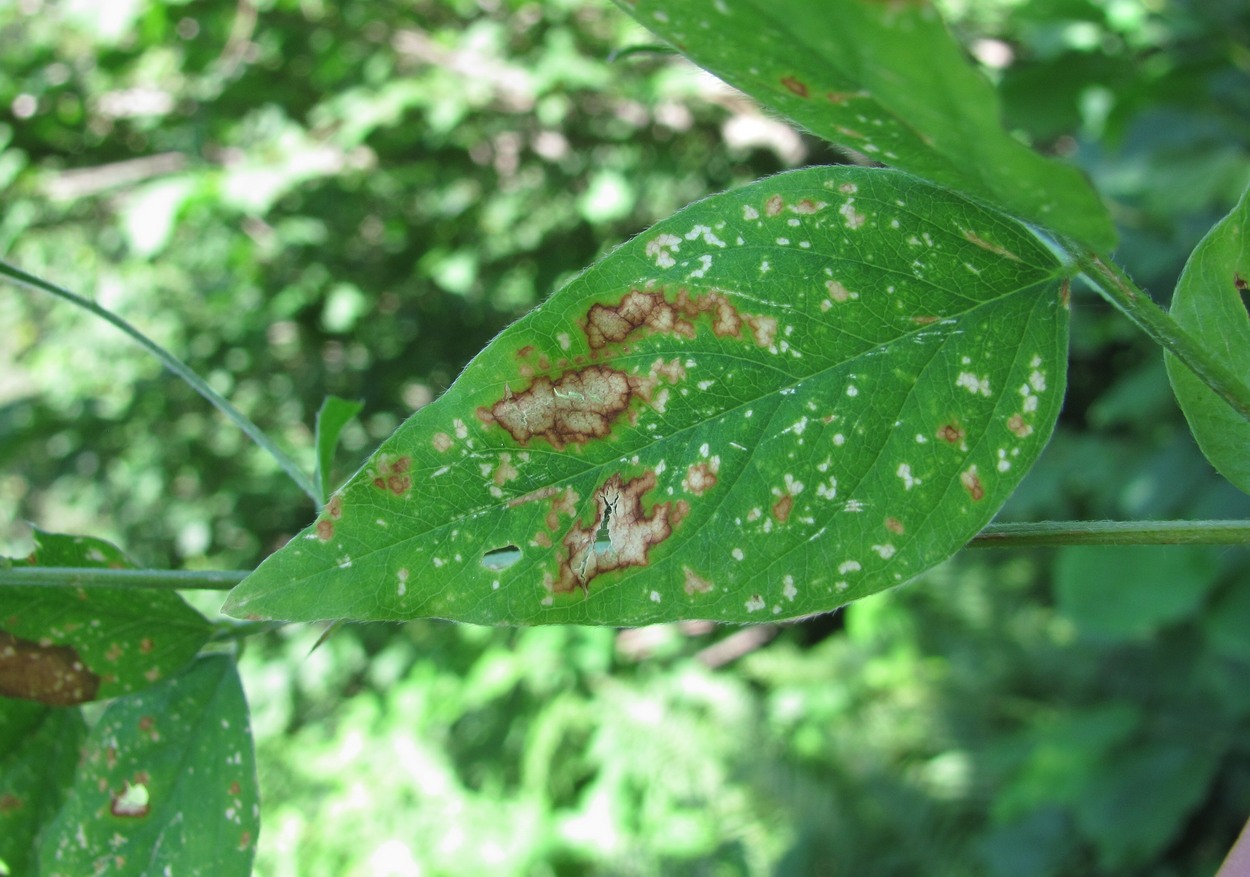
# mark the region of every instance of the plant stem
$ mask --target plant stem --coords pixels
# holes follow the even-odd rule
[[[124,319],[92,301],[0,260],[0,275],[19,285],[49,293],[72,303],[113,325],[153,355],[168,369],[184,381],[237,426],[276,461],[280,467],[316,504],[320,504],[318,490],[312,479],[255,424],[179,359],[153,341]]]
[[[6,586],[27,586],[65,588],[97,588],[175,590],[230,590],[248,575],[249,571],[219,571],[116,569],[89,567],[33,567],[0,568],[0,589]]]
[[[1166,312],[1161,308],[1116,265],[1095,254],[1089,254],[1078,260],[1079,266],[1098,291],[1142,329],[1150,338],[1178,359],[1244,418],[1250,421],[1250,389],[1242,379],[1206,350]]]
[[[991,524],[972,540],[967,547],[988,548],[1010,548],[1076,545],[1174,545],[1180,544],[1239,545],[1250,544],[1250,521],[1175,521],[1141,522],[1100,521],[1096,522],[1050,522]]]
[[[1062,522],[990,524],[968,544],[973,548],[1013,548],[1076,545],[1250,545],[1250,521]],[[213,571],[35,567],[0,567],[0,592],[5,586],[177,590],[230,590],[251,573],[246,570]]]

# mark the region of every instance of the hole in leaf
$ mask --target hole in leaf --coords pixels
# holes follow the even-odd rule
[[[482,565],[487,568],[493,570],[505,569],[513,565],[521,559],[521,550],[516,545],[510,545],[488,551],[482,557]]]

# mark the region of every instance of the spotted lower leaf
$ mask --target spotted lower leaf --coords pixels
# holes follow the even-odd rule
[[[1245,192],[1233,212],[1214,227],[1193,252],[1178,283],[1171,307],[1171,315],[1203,345],[1246,379],[1250,378],[1250,271],[1250,191]],[[1201,450],[1216,469],[1241,490],[1250,494],[1250,424],[1177,359],[1169,355],[1166,359],[1169,377],[1176,395]]]
[[[90,874],[243,877],[250,874],[259,827],[259,810],[254,755],[246,703],[235,664],[229,655],[213,655],[197,659],[178,674],[156,686],[112,702],[91,732],[82,751],[76,779],[61,810],[42,836],[39,873],[48,877],[79,877]]]
[[[951,37],[933,4],[918,0],[616,0],[617,4],[696,63],[819,136],[881,162],[988,200],[1023,218],[1108,251],[1115,243],[1115,232],[1108,212],[1078,169],[1041,157],[1008,135],[1000,122],[998,97],[987,80],[969,63],[961,46]]]
[[[59,707],[122,695],[166,678],[191,660],[211,634],[211,625],[176,593],[98,588],[87,589],[17,586],[0,589],[0,696],[28,699]],[[29,557],[17,560],[0,559],[0,564],[19,566],[130,568],[134,566],[117,547],[99,539],[35,532],[36,550]]]
[[[604,258],[490,343],[442,398],[412,415],[327,505],[316,521],[233,591],[224,610],[236,615],[293,619],[400,619],[433,616],[483,623],[587,623],[631,625],[689,617],[740,622],[814,614],[904,581],[952,555],[987,523],[1040,453],[1058,414],[1065,376],[1068,289],[1058,262],[1021,224],[897,170],[838,167],[789,172],[690,206]]]

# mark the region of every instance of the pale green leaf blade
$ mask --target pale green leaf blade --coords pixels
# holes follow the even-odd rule
[[[1250,190],[1246,192],[1232,212],[1212,229],[1191,254],[1174,294],[1170,315],[1203,345],[1243,378],[1250,382],[1250,314],[1247,310],[1250,288]],[[1250,493],[1250,424],[1179,361],[1168,354],[1166,364],[1174,392],[1201,449],[1216,470],[1244,492]]]
[[[0,873],[18,876],[36,873],[37,840],[40,830],[55,816],[72,781],[81,743],[86,736],[86,726],[79,710],[54,708],[28,701],[0,698],[0,861],[8,870],[0,866]]]
[[[895,170],[838,167],[786,173],[690,206],[614,251],[492,342],[443,397],[414,414],[328,504],[318,520],[232,591],[224,610],[236,615],[300,620],[444,617],[473,622],[637,624],[691,617],[741,622],[818,613],[910,578],[951,555],[987,523],[1038,455],[1056,420],[1064,385],[1067,335],[1066,285],[1058,262],[1025,228],[1005,216]]]
[[[1115,234],[1110,215],[1078,169],[1038,155],[1007,134],[1001,125],[999,99],[988,81],[971,65],[931,4],[926,2],[867,0],[616,0],[623,9],[705,69],[821,137],[882,162],[986,200],[1022,218],[1105,251],[1114,247]]]
[[[315,432],[316,462],[314,480],[320,492],[321,503],[329,496],[333,485],[331,481],[335,451],[343,428],[355,418],[363,408],[363,402],[347,400],[334,396],[327,396],[317,414]]]
[[[255,761],[246,703],[234,660],[225,654],[199,658],[176,677],[112,703],[89,735],[73,787],[57,819],[50,825],[41,845],[41,873],[47,877],[72,877],[107,873],[118,877],[167,874],[210,877],[249,876],[259,827]]]
[[[212,633],[211,624],[174,592],[22,586],[5,587],[0,592],[0,695],[35,700],[55,706],[65,706],[122,695],[154,683],[176,672],[193,658]],[[15,560],[0,558],[0,565],[62,567],[133,568],[123,552],[104,540],[36,531],[36,550],[29,557]]]

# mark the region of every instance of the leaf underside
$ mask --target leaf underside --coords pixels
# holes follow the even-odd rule
[[[313,524],[265,562],[229,596],[225,611],[238,616],[296,620],[445,618],[491,624],[580,623],[632,625],[686,618],[746,622],[819,613],[908,579],[952,555],[989,521],[1039,454],[1057,418],[1065,377],[1068,291],[1058,262],[1025,228],[1005,216],[895,170],[835,167],[789,172],[692,205],[608,255],[490,343],[442,398],[415,413],[332,499]]]
[[[782,0],[616,0],[620,7],[695,62],[766,106],[789,117],[818,136],[877,161],[979,197],[1029,221],[1106,251],[1114,246],[1116,236],[1110,215],[1078,169],[1040,156],[1008,135],[1001,125],[998,97],[987,80],[971,65],[933,7],[922,0],[827,0],[821,3]]]
[[[1250,233],[1250,191],[1246,192],[1229,216],[1216,225],[1193,252],[1178,283],[1171,307],[1171,316],[1203,346],[1250,383]],[[1218,472],[1245,493],[1250,493],[1250,424],[1178,360],[1168,354],[1166,361],[1169,377],[1178,400],[1201,450]]]

